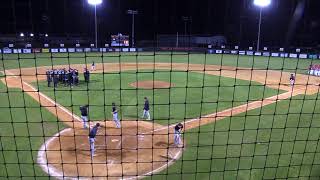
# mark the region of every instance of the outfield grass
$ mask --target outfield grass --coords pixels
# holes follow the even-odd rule
[[[52,54],[48,53],[28,54],[20,54],[19,56],[15,54],[7,55],[3,55],[3,64],[0,64],[0,70],[5,69],[9,69],[23,67],[48,66],[63,64],[82,64],[86,63],[91,64],[92,62],[101,63],[137,62],[141,63],[146,62],[188,63],[195,64],[210,64],[240,67],[244,67],[260,69],[269,69],[301,73],[305,73],[309,67],[310,64],[316,64],[320,62],[318,59],[308,59],[286,58],[274,57],[230,55],[226,54],[202,54],[178,53],[172,52],[162,53],[158,52],[152,53],[141,52],[137,53],[86,53],[88,54],[80,53],[60,53]]]
[[[167,169],[147,179],[202,179],[231,179],[320,179],[320,146],[319,142],[320,134],[320,107],[319,94],[309,96],[300,95],[286,100],[218,121],[214,123],[187,131],[184,136],[188,145],[181,159]],[[135,119],[141,112],[143,101],[142,97],[146,95],[155,98],[150,98],[153,113],[157,107],[163,113],[153,114],[157,122],[163,124],[173,123],[185,118],[197,117],[200,113],[205,114],[221,110],[232,106],[231,101],[236,101],[233,106],[244,102],[270,96],[281,92],[261,86],[257,83],[189,72],[168,72],[158,71],[154,73],[147,71],[137,73],[130,71],[119,74],[96,74],[91,76],[92,82],[89,86],[82,84],[69,92],[70,88],[60,88],[56,91],[46,87],[46,82],[39,82],[39,89],[50,96],[56,97],[58,101],[79,115],[78,106],[89,101],[92,120],[110,119],[109,115],[110,105],[112,101],[121,104],[122,118]],[[36,163],[37,152],[46,137],[49,137],[65,127],[50,113],[31,98],[23,93],[18,89],[8,89],[0,82],[0,179],[34,179],[33,176],[44,177],[36,179],[48,179],[46,174],[40,169]],[[162,54],[144,53],[137,56],[130,54],[108,54],[101,57],[91,53],[86,58],[81,54],[72,54],[67,58],[66,54],[54,54],[52,59],[46,54],[36,54],[36,59],[26,54],[18,61],[15,56],[4,56],[0,70],[11,68],[64,64],[79,64],[95,62],[168,62],[211,64],[291,71],[304,72],[312,61],[317,64],[317,60],[303,59],[292,59],[226,55],[180,54]],[[137,90],[128,86],[128,83],[138,80],[153,80],[172,81],[176,84],[176,88],[155,90]],[[202,101],[203,106],[201,112],[198,103]],[[179,106],[182,110],[177,112],[175,106]]]

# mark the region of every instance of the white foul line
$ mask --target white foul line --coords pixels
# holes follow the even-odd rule
[[[22,83],[26,85],[36,92],[38,92],[38,94],[50,102],[55,105],[63,111],[74,118],[75,119],[81,122],[82,120],[76,115],[72,113],[64,107],[58,103],[54,101],[50,98],[42,93],[37,89],[33,87],[33,86],[26,82],[22,80],[22,77],[20,77]],[[6,70],[7,73],[12,75],[13,77],[18,78],[19,78],[8,70]],[[41,100],[39,100],[40,102],[41,104]],[[29,92],[27,91],[26,91],[27,93]],[[23,90],[23,87],[22,88]]]

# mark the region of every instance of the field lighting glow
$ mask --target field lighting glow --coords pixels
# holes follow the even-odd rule
[[[24,33],[20,33],[20,37],[24,37]]]
[[[98,5],[102,3],[102,0],[87,0],[88,4],[94,5]]]
[[[271,4],[271,0],[254,0],[254,4],[257,6],[264,7],[269,6]]]

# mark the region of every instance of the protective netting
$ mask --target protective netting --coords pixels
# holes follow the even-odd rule
[[[181,52],[156,52],[58,53],[1,54],[0,129],[1,146],[0,153],[0,179],[68,179],[87,178],[132,179],[145,177],[155,179],[319,179],[319,137],[320,133],[319,112],[319,77],[308,74],[310,65],[318,64],[316,59],[283,58],[279,57]],[[96,123],[100,123],[96,136],[89,135]],[[177,128],[180,122],[183,128]]]

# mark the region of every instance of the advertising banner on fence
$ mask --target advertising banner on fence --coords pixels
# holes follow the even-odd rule
[[[311,59],[317,59],[317,55],[314,54],[310,54],[309,57]]]
[[[216,50],[215,53],[220,54],[224,53],[223,52],[222,50]]]
[[[288,53],[280,53],[280,57],[288,57]]]
[[[299,54],[299,58],[303,59],[307,59],[307,54]]]
[[[49,53],[51,51],[47,48],[43,48],[42,51],[42,53]]]
[[[130,48],[130,52],[136,52],[136,48]]]
[[[290,58],[297,58],[299,56],[297,54],[291,53],[289,55]]]
[[[85,47],[84,52],[91,52],[91,48],[86,48]]]
[[[60,51],[58,49],[54,48],[50,50],[52,51],[50,52],[54,53],[58,53]]]
[[[270,56],[270,52],[263,52],[263,56],[268,56],[266,57]]]
[[[102,52],[106,52],[107,49],[105,48],[100,48],[99,51]]]
[[[91,52],[99,52],[99,49],[97,48],[91,48]]]
[[[4,54],[11,54],[12,53],[12,49],[8,48],[4,48],[3,51]]]
[[[60,48],[59,51],[60,52],[64,53],[68,51],[67,50],[66,48]]]
[[[68,52],[73,53],[75,52],[75,48],[68,48]]]
[[[261,56],[263,54],[260,52],[255,52],[254,55],[257,56]]]
[[[23,53],[30,54],[28,53],[32,53],[32,50],[30,49],[23,49]]]
[[[271,56],[274,57],[279,57],[279,53],[271,53]]]
[[[81,48],[76,48],[76,52],[83,52],[83,49]]]
[[[20,49],[13,49],[13,53],[18,54],[18,53],[22,53],[22,50]]]
[[[232,49],[231,54],[238,54],[238,51],[237,50],[233,50]]]
[[[247,53],[244,51],[239,51],[240,56],[241,55],[245,55]]]
[[[130,50],[127,48],[122,48],[123,53],[124,52],[128,52]]]
[[[41,49],[37,48],[33,48],[32,51],[32,53],[41,53]]]
[[[252,54],[253,56],[253,51],[246,51],[246,54],[251,56]]]

